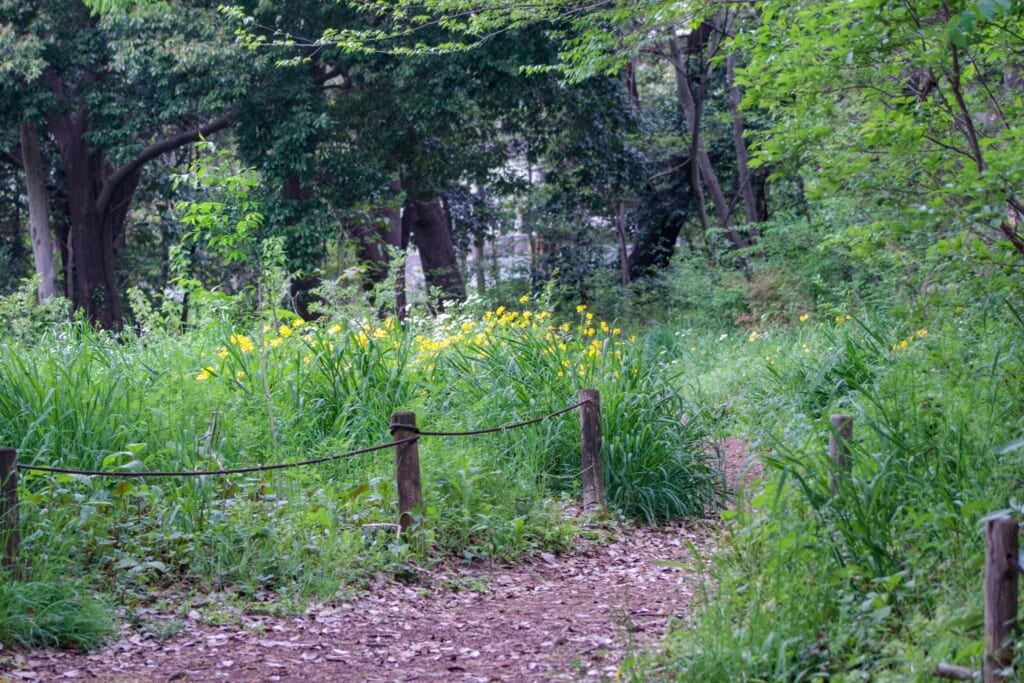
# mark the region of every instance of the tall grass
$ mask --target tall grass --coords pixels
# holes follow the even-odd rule
[[[609,502],[618,513],[647,522],[705,512],[717,503],[720,491],[707,437],[708,421],[664,379],[661,359],[617,329],[580,309],[577,319],[556,323],[549,312],[499,309],[476,315],[466,311],[438,321],[323,320],[315,324],[292,318],[254,329],[215,320],[189,332],[113,336],[76,323],[50,327],[30,345],[11,337],[0,342],[0,442],[18,447],[20,463],[88,470],[208,470],[284,462],[338,453],[389,441],[390,415],[399,410],[415,410],[422,429],[466,430],[533,418],[572,405],[585,386],[600,389]],[[144,601],[155,589],[167,586],[289,601],[310,595],[328,596],[379,571],[407,572],[409,557],[428,563],[450,555],[512,559],[528,552],[564,549],[576,529],[566,510],[579,495],[579,423],[575,412],[523,429],[462,439],[424,437],[420,444],[426,504],[411,543],[395,543],[393,466],[387,450],[312,467],[235,476],[176,479],[115,479],[25,471],[22,476],[23,561],[125,601]]]
[[[979,668],[982,649],[981,572],[984,516],[1017,506],[1020,458],[1002,447],[1023,433],[1024,323],[1011,305],[939,312],[928,323],[876,316],[839,316],[820,323],[812,318],[791,327],[751,331],[743,341],[735,340],[725,354],[745,356],[748,369],[734,422],[761,451],[767,468],[761,491],[749,505],[727,513],[733,541],[716,561],[717,588],[703,598],[696,625],[667,639],[664,658],[639,669],[641,679],[766,681],[841,680],[930,680],[930,672],[940,660]],[[848,471],[838,471],[827,454],[828,414],[840,412],[855,416]],[[728,382],[707,392],[724,397],[730,393]]]

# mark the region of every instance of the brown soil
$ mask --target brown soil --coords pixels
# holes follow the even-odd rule
[[[414,585],[380,581],[364,596],[336,604],[312,604],[302,616],[265,616],[221,611],[204,614],[195,608],[149,615],[147,628],[125,626],[118,641],[97,652],[38,651],[14,653],[0,651],[0,680],[221,681],[517,681],[613,680],[626,655],[655,645],[667,631],[686,622],[691,598],[700,588],[701,564],[714,552],[718,526],[714,521],[676,523],[658,528],[625,528],[597,540],[580,538],[570,553],[557,557],[547,554],[515,566],[453,566],[433,571],[420,570],[420,581]],[[727,480],[733,485],[746,477],[743,463],[747,452],[742,442],[730,440],[725,443]],[[176,623],[183,629],[163,639],[153,636],[154,625]]]

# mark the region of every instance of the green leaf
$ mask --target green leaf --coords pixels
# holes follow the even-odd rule
[[[960,24],[966,34],[970,34],[974,32],[977,21],[977,16],[972,10],[965,10],[961,15],[960,20]]]
[[[987,20],[991,20],[995,14],[997,9],[994,0],[979,0],[976,4],[976,11]]]
[[[968,47],[966,38],[961,30],[959,25],[951,22],[947,29],[947,37],[951,44],[957,47],[964,48]]]

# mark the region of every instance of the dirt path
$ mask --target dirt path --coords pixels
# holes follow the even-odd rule
[[[507,567],[456,567],[422,573],[416,586],[384,581],[366,595],[345,603],[310,606],[303,616],[277,617],[235,613],[220,625],[194,609],[152,616],[149,629],[124,627],[121,639],[103,650],[88,654],[44,650],[0,658],[0,680],[204,681],[299,681],[306,683],[333,681],[612,681],[626,654],[655,644],[672,624],[687,618],[690,599],[699,588],[700,564],[714,552],[718,526],[712,522],[678,523],[654,529],[627,528],[599,540],[579,539],[571,553],[557,557],[546,554],[528,563]],[[162,639],[152,636],[153,625],[176,623],[180,631]],[[739,449],[731,444],[727,469],[734,478]]]

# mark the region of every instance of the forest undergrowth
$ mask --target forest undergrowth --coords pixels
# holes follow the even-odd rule
[[[796,311],[786,327],[749,327],[719,335],[666,326],[651,334],[651,342],[665,349],[672,362],[687,368],[684,394],[705,406],[720,405],[730,433],[747,439],[765,469],[735,507],[722,513],[728,531],[718,556],[709,562],[711,580],[691,621],[669,634],[660,652],[636,659],[630,670],[635,680],[750,681],[928,681],[939,662],[980,670],[983,657],[984,521],[991,516],[1021,516],[1021,459],[1024,455],[1024,322],[1019,295],[1005,291],[968,301],[952,297],[912,312],[874,308]],[[829,456],[830,414],[852,415],[853,428],[848,471],[840,470]],[[1005,680],[1020,680],[1020,656]]]
[[[158,326],[117,336],[77,324],[9,323],[0,352],[0,438],[19,450],[20,462],[102,470],[220,469],[325,456],[388,441],[391,413],[412,409],[422,430],[462,430],[529,419],[572,405],[583,387],[600,390],[610,516],[605,521],[568,514],[578,503],[578,425],[573,413],[526,428],[466,439],[420,442],[426,500],[415,533],[396,538],[391,452],[367,454],[311,467],[233,477],[151,480],[22,473],[22,576],[7,575],[0,598],[0,641],[13,644],[94,647],[112,632],[117,618],[175,591],[210,593],[260,610],[289,611],[309,599],[345,595],[381,572],[401,579],[420,566],[450,558],[507,560],[566,549],[575,535],[597,533],[601,524],[721,514],[726,529],[699,604],[656,653],[637,653],[621,671],[634,680],[804,681],[809,680],[928,680],[939,661],[979,668],[982,651],[983,522],[991,515],[1018,515],[1024,420],[1024,320],[1019,292],[1006,286],[976,294],[954,287],[915,306],[817,302],[766,315],[722,315],[709,310],[654,324],[635,315],[605,321],[588,305],[553,305],[542,296],[497,305],[472,302],[436,318],[413,316],[403,324],[373,312],[308,321],[276,311],[258,324],[217,305],[187,331]],[[727,436],[746,439],[765,473],[720,514],[722,483],[714,445]],[[853,417],[849,472],[838,472],[827,456],[831,413]]]

